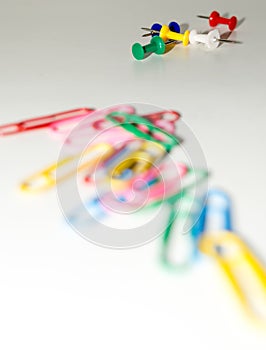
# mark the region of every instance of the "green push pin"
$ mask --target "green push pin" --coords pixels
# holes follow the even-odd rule
[[[166,46],[162,38],[158,36],[156,36],[151,39],[150,44],[143,46],[140,44],[139,43],[135,43],[132,47],[132,53],[134,57],[136,60],[140,60],[144,59],[146,53],[151,53],[162,54],[165,52]]]

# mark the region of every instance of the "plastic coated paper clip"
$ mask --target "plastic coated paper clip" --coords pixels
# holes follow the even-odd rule
[[[88,108],[82,108],[78,109],[75,109],[63,112],[53,114],[21,121],[16,123],[11,123],[0,126],[0,136],[6,136],[13,135],[19,133],[42,128],[52,127],[54,123],[58,123],[68,121],[75,119],[80,119],[84,118],[88,115],[94,111],[94,109]]]
[[[254,254],[245,242],[235,233],[231,231],[230,203],[227,196],[221,192],[213,192],[207,202],[206,219],[206,229],[199,241],[199,248],[201,252],[215,259],[227,277],[242,305],[249,316],[258,321],[266,322],[266,271],[264,266]],[[214,221],[208,225],[208,221],[212,219],[214,215]],[[218,212],[219,204],[220,199],[220,213]]]
[[[202,213],[204,206],[204,197],[194,197],[190,194],[184,191],[180,197],[176,204],[170,203],[170,213],[168,219],[168,224],[163,236],[163,241],[162,245],[161,258],[163,265],[172,270],[177,271],[183,270],[191,266],[192,262],[198,257],[198,252],[197,239],[202,229]]]
[[[114,124],[123,128],[129,132],[134,134],[135,136],[146,140],[155,142],[161,144],[165,149],[168,153],[175,146],[179,145],[180,141],[173,135],[155,126],[155,125],[144,118],[138,115],[129,114],[118,112],[107,114],[106,119],[114,123]]]
[[[76,174],[78,172],[89,168],[97,164],[101,159],[101,161],[109,157],[114,152],[114,148],[110,145],[105,143],[100,143],[90,147],[82,154],[77,155],[68,157],[58,162],[53,164],[41,171],[35,174],[30,176],[21,183],[20,188],[22,191],[30,193],[38,193],[49,189],[55,186],[56,184],[61,182]],[[83,156],[89,156],[90,158],[78,164],[79,160]]]

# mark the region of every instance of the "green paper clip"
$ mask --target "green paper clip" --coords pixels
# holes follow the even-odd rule
[[[194,188],[206,181],[208,175],[208,171],[203,169],[190,169],[188,171],[188,175],[184,177],[185,180],[181,190],[177,193],[165,199],[165,202],[170,206],[170,211],[167,220],[167,225],[163,234],[162,247],[161,253],[160,255],[163,265],[173,271],[181,271],[190,267],[192,262],[197,258],[198,252],[197,246],[200,233],[202,232],[204,203],[204,196],[194,198],[191,193]],[[159,202],[153,204],[158,206]]]
[[[106,119],[110,121],[114,124],[123,128],[127,131],[135,135],[136,137],[150,141],[155,142],[163,146],[166,152],[170,152],[172,148],[180,144],[180,141],[174,136],[170,134],[164,130],[156,126],[144,118],[138,115],[134,114],[129,114],[122,112],[114,112],[105,116]],[[142,125],[142,127],[144,130],[140,130]],[[147,132],[145,131],[147,127]]]
[[[183,191],[179,199],[174,203],[169,203],[170,211],[168,218],[168,224],[164,232],[163,237],[161,255],[161,260],[164,266],[173,271],[177,271],[179,272],[190,267],[193,262],[198,256],[198,249],[197,245],[198,241],[198,237],[202,229],[204,202],[204,197],[195,197],[195,198],[186,191]]]

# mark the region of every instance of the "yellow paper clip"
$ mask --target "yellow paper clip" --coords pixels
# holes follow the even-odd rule
[[[30,176],[26,179],[20,184],[20,189],[25,192],[33,193],[37,193],[42,192],[51,188],[55,186],[56,184],[61,182],[76,174],[76,173],[93,166],[97,165],[98,162],[106,159],[112,155],[115,150],[113,146],[107,143],[98,143],[100,144],[93,145],[89,147],[81,154],[70,156],[53,164],[49,166],[43,170],[36,173]],[[82,161],[76,166],[74,166],[80,158]],[[90,158],[86,160],[81,159],[86,156]],[[57,173],[57,171],[60,167],[60,174]],[[63,170],[65,166],[66,170]]]
[[[263,321],[263,326],[265,326],[266,318],[266,272],[265,268],[259,260],[255,256],[244,242],[235,234],[229,231],[219,231],[215,232],[211,232],[203,235],[199,243],[199,249],[204,253],[214,258],[218,262],[234,289],[246,312],[256,321]]]
[[[135,175],[142,173],[149,169],[153,166],[155,161],[162,158],[166,153],[164,148],[159,144],[154,142],[148,141],[144,141],[142,145],[141,145],[139,149],[133,152],[125,159],[118,164],[113,170],[111,175],[112,179],[119,178],[123,173],[125,171],[129,169]]]

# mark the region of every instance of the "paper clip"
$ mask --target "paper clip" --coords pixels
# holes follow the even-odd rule
[[[129,180],[133,175],[133,173],[128,167],[129,164],[124,164],[128,159],[132,159],[132,164],[131,162],[132,168],[134,163],[138,163],[135,158],[133,162],[132,155],[133,155],[140,150],[144,142],[143,140],[139,140],[133,138],[133,139],[122,142],[112,155],[107,159],[103,163],[101,168],[99,166],[92,179],[91,175],[86,175],[85,180],[87,182],[91,182],[96,180],[98,186],[101,181],[109,182],[113,179],[117,179],[119,185],[119,180],[122,188],[127,186],[126,180]],[[129,177],[122,172],[127,172],[127,174],[131,173],[131,176]],[[119,167],[120,171],[117,171]],[[116,176],[114,175],[116,172]],[[114,183],[111,184],[114,185]]]
[[[135,113],[135,109],[133,106],[127,105],[118,105],[116,106],[109,107],[102,109],[94,110],[93,112],[88,119],[83,120],[79,127],[75,130],[75,134],[82,133],[86,134],[86,132],[91,131],[92,135],[95,131],[102,131],[106,129],[112,125],[106,121],[105,116],[106,115],[115,111],[118,111],[127,113],[132,114],[130,113]],[[66,130],[60,128],[62,124],[57,125],[55,122],[53,125],[53,131],[57,133],[65,134],[69,132],[68,130],[64,131]]]
[[[174,203],[169,203],[170,211],[167,227],[163,235],[163,239],[161,256],[161,260],[164,266],[174,271],[179,271],[190,267],[192,263],[198,256],[198,251],[197,238],[202,231],[204,203],[205,197],[193,197],[188,191],[182,191],[179,199]]]
[[[41,171],[35,174],[30,176],[21,183],[20,188],[23,192],[36,193],[41,192],[49,189],[55,186],[56,184],[61,182],[76,174],[76,173],[94,166],[98,164],[98,162],[108,158],[114,152],[114,148],[110,144],[104,143],[100,143],[89,147],[84,153],[73,156],[68,157],[58,162],[53,164]],[[84,161],[76,167],[75,165],[82,156],[87,156],[90,158]]]
[[[131,150],[129,150],[126,143],[125,143],[121,145],[123,146],[118,147],[111,156],[104,161],[100,171],[104,174],[102,175],[101,173],[101,177],[106,177],[106,175],[107,171],[111,169],[124,159],[124,157],[131,153]],[[84,177],[84,181],[87,183],[92,183],[90,182],[94,181],[95,176],[93,177],[91,176],[91,172]],[[99,177],[98,173],[97,175],[97,179]],[[99,169],[97,169],[97,172],[99,172]]]
[[[169,171],[171,164],[167,161],[158,165],[158,169],[152,168],[145,173],[137,177],[138,180],[142,180],[147,183],[138,186],[134,186],[134,198],[132,201],[132,183],[127,187],[125,191],[120,192],[120,195],[124,202],[133,208],[141,206],[144,200],[143,198],[146,196],[145,201],[146,205],[153,207],[153,206],[157,206],[164,202],[173,203],[180,199],[180,194],[184,191],[190,190],[198,184],[202,183],[208,176],[208,172],[203,169],[193,169],[188,167],[185,163],[177,162],[175,165],[175,170]]]
[[[208,192],[207,198],[204,210],[204,224],[203,231],[208,232],[215,232],[227,230],[228,231],[232,231],[232,225],[231,212],[232,210],[230,197],[223,191],[218,189],[210,189]]]
[[[216,233],[212,232],[212,233],[203,235],[199,244],[199,249],[204,253],[215,259],[227,277],[242,305],[249,316],[256,320],[262,321],[266,322],[266,272],[265,268],[255,256],[247,245],[234,233],[227,231],[220,231]]]
[[[131,114],[116,112],[106,115],[106,119],[112,122],[116,125],[121,127],[127,131],[135,135],[136,137],[150,141],[156,142],[160,144],[165,148],[166,152],[170,152],[173,147],[179,145],[180,141],[174,136],[162,129],[157,127],[152,123],[140,116],[135,114]],[[148,128],[146,132],[140,129],[144,127]]]
[[[123,173],[127,170],[131,170],[133,176],[135,176],[144,172],[153,166],[160,159],[165,155],[165,151],[163,147],[157,143],[144,141],[141,145],[139,149],[131,153],[118,164],[116,165],[112,171],[111,178],[117,178],[121,177]]]
[[[106,129],[112,125],[106,121],[105,116],[107,114],[117,111],[123,112],[131,114],[131,113],[135,113],[135,107],[128,105],[119,105],[115,106],[109,107],[102,109],[94,110],[88,119],[85,119],[75,131],[75,135],[79,134],[87,136],[88,131],[91,131],[91,134],[95,133],[95,130],[102,131]],[[52,126],[52,130],[56,133],[63,135],[69,134],[69,129],[67,130],[61,127],[64,126],[61,122],[60,124],[54,123]]]
[[[122,147],[105,161],[103,163],[102,167],[99,167],[92,178],[90,175],[86,175],[85,181],[94,184],[98,189],[101,188],[101,194],[112,190],[124,198],[126,193],[131,190],[136,180],[137,181],[147,182],[157,175],[158,170],[156,170],[155,164],[162,158],[165,153],[164,148],[156,143],[141,140],[133,140]]]
[[[80,109],[75,109],[58,113],[52,114],[45,116],[30,119],[21,121],[16,123],[11,123],[0,126],[0,136],[6,136],[37,129],[51,127],[49,128],[53,128],[53,126],[56,122],[58,126],[59,124],[64,122],[68,122],[75,119],[80,119],[84,118],[94,111],[94,109],[88,108],[78,108]]]
[[[90,140],[92,144],[99,142],[105,142],[114,144],[120,142],[122,143],[137,137],[125,130],[117,129],[113,127],[113,123],[111,123],[105,119],[105,115],[114,112],[119,112],[127,114],[135,114],[135,108],[129,105],[119,105],[117,106],[109,107],[104,109],[95,111],[90,114],[89,118],[82,118],[84,119],[76,129],[73,129],[73,125],[69,121],[57,123],[53,123],[50,128],[54,134],[64,136],[68,136],[65,141],[65,144],[68,145],[76,150],[82,148],[79,146],[84,144],[84,140]],[[174,133],[175,127],[175,122],[180,116],[177,112],[171,111],[164,111],[143,116],[148,119],[150,118],[154,120],[156,124],[161,125],[162,129],[168,130],[172,133]],[[77,120],[74,120],[74,127],[76,124]],[[146,130],[144,125],[141,126]],[[98,130],[98,134],[94,132]],[[73,130],[71,134],[69,132]]]
[[[86,201],[85,201],[83,205],[80,205],[73,210],[66,217],[69,223],[75,226],[77,225],[81,226],[90,225],[95,222],[95,220],[100,220],[104,219],[108,214],[104,207],[101,204],[101,200],[97,197],[93,197],[95,198],[90,198]]]
[[[127,187],[128,187],[132,180],[132,174],[128,177],[124,177],[125,173],[120,175],[117,179],[112,178],[112,171],[131,155],[139,150],[144,141],[134,139],[129,142],[125,142],[118,149],[114,149],[114,152],[107,158],[103,160],[101,167],[98,167],[93,176],[93,178],[91,173],[86,175],[85,181],[93,184],[97,189],[97,197],[90,198],[80,205],[67,216],[68,219],[71,224],[88,225],[88,213],[93,216],[95,220],[100,220],[106,217],[108,213],[107,207],[111,207],[113,202],[113,196],[111,199],[111,190],[117,190],[117,194]],[[104,202],[108,202],[108,206],[103,205]]]
[[[200,185],[206,181],[209,175],[208,171],[204,169],[196,168],[191,168],[182,163],[186,166],[186,171],[183,177],[180,177],[178,182],[178,176],[175,180],[175,186],[165,186],[168,190],[164,193],[164,197],[158,196],[151,204],[156,206],[161,204],[161,203],[166,201],[171,204],[175,204],[180,198],[180,194],[186,191],[189,191]],[[159,184],[154,184],[157,185]]]
[[[63,136],[67,136],[65,140],[65,145],[67,145],[77,152],[84,148],[84,142],[88,143],[93,144],[100,142],[105,142],[109,143],[116,144],[120,142],[122,143],[133,138],[128,132],[119,130],[111,123],[106,120],[105,117],[108,114],[117,111],[130,114],[135,112],[135,108],[129,105],[119,105],[117,106],[109,107],[104,109],[98,110],[93,113],[87,118],[81,121],[80,123],[70,134],[68,130],[61,128],[59,123],[59,129],[55,123],[53,126],[53,130],[54,132]]]
[[[146,205],[151,204],[158,201],[162,202],[166,200],[168,196],[181,190],[181,184],[182,180],[186,175],[188,170],[187,166],[183,163],[177,163],[175,167],[175,173],[161,172],[161,165],[158,166],[159,169],[153,168],[146,172],[142,175],[137,177],[137,180],[139,180],[139,185],[134,186],[134,179],[125,190],[119,194],[124,200],[125,203],[129,204],[133,207],[139,207],[143,202],[144,196]],[[134,198],[132,201],[132,193],[134,190]],[[153,177],[157,173],[159,177]]]
[[[96,186],[99,190],[103,202],[107,203],[107,207],[121,207],[121,203],[130,210],[138,209],[144,205],[151,205],[156,200],[164,201],[164,197],[170,190],[172,192],[177,188],[180,181],[180,177],[184,177],[188,167],[182,163],[177,163],[175,166],[175,175],[168,174],[164,163],[159,163],[158,166],[154,166],[145,171],[139,173],[135,173],[126,167],[121,176],[117,177],[112,176],[112,172],[114,168],[110,169],[107,176],[101,178],[96,175],[94,176],[99,179],[96,183]],[[168,179],[164,178],[164,182],[157,176],[162,176],[161,171],[165,171],[165,175]],[[105,167],[104,166],[98,171],[104,171]],[[129,174],[126,172],[129,170]]]
[[[175,111],[171,110],[163,110],[163,111],[147,114],[140,116],[154,124],[156,126],[163,129],[168,132],[172,134],[175,132],[175,124],[179,119],[181,117],[179,113]],[[106,125],[106,120],[101,119],[93,123],[93,127],[97,130],[103,130],[105,123]],[[128,114],[133,114],[136,113],[132,111]]]
[[[170,134],[174,134],[176,129],[175,124],[181,117],[180,113],[177,112],[172,110],[164,110],[160,112],[150,113],[152,114],[143,115],[142,117],[153,123],[156,126],[170,133]]]
[[[262,320],[266,321],[266,270],[262,263],[257,259],[248,246],[237,234],[232,231],[231,216],[231,205],[229,197],[221,191],[213,190],[209,195],[206,206],[206,213],[204,231],[199,240],[199,248],[201,252],[215,259],[227,277],[246,312],[256,320]]]

